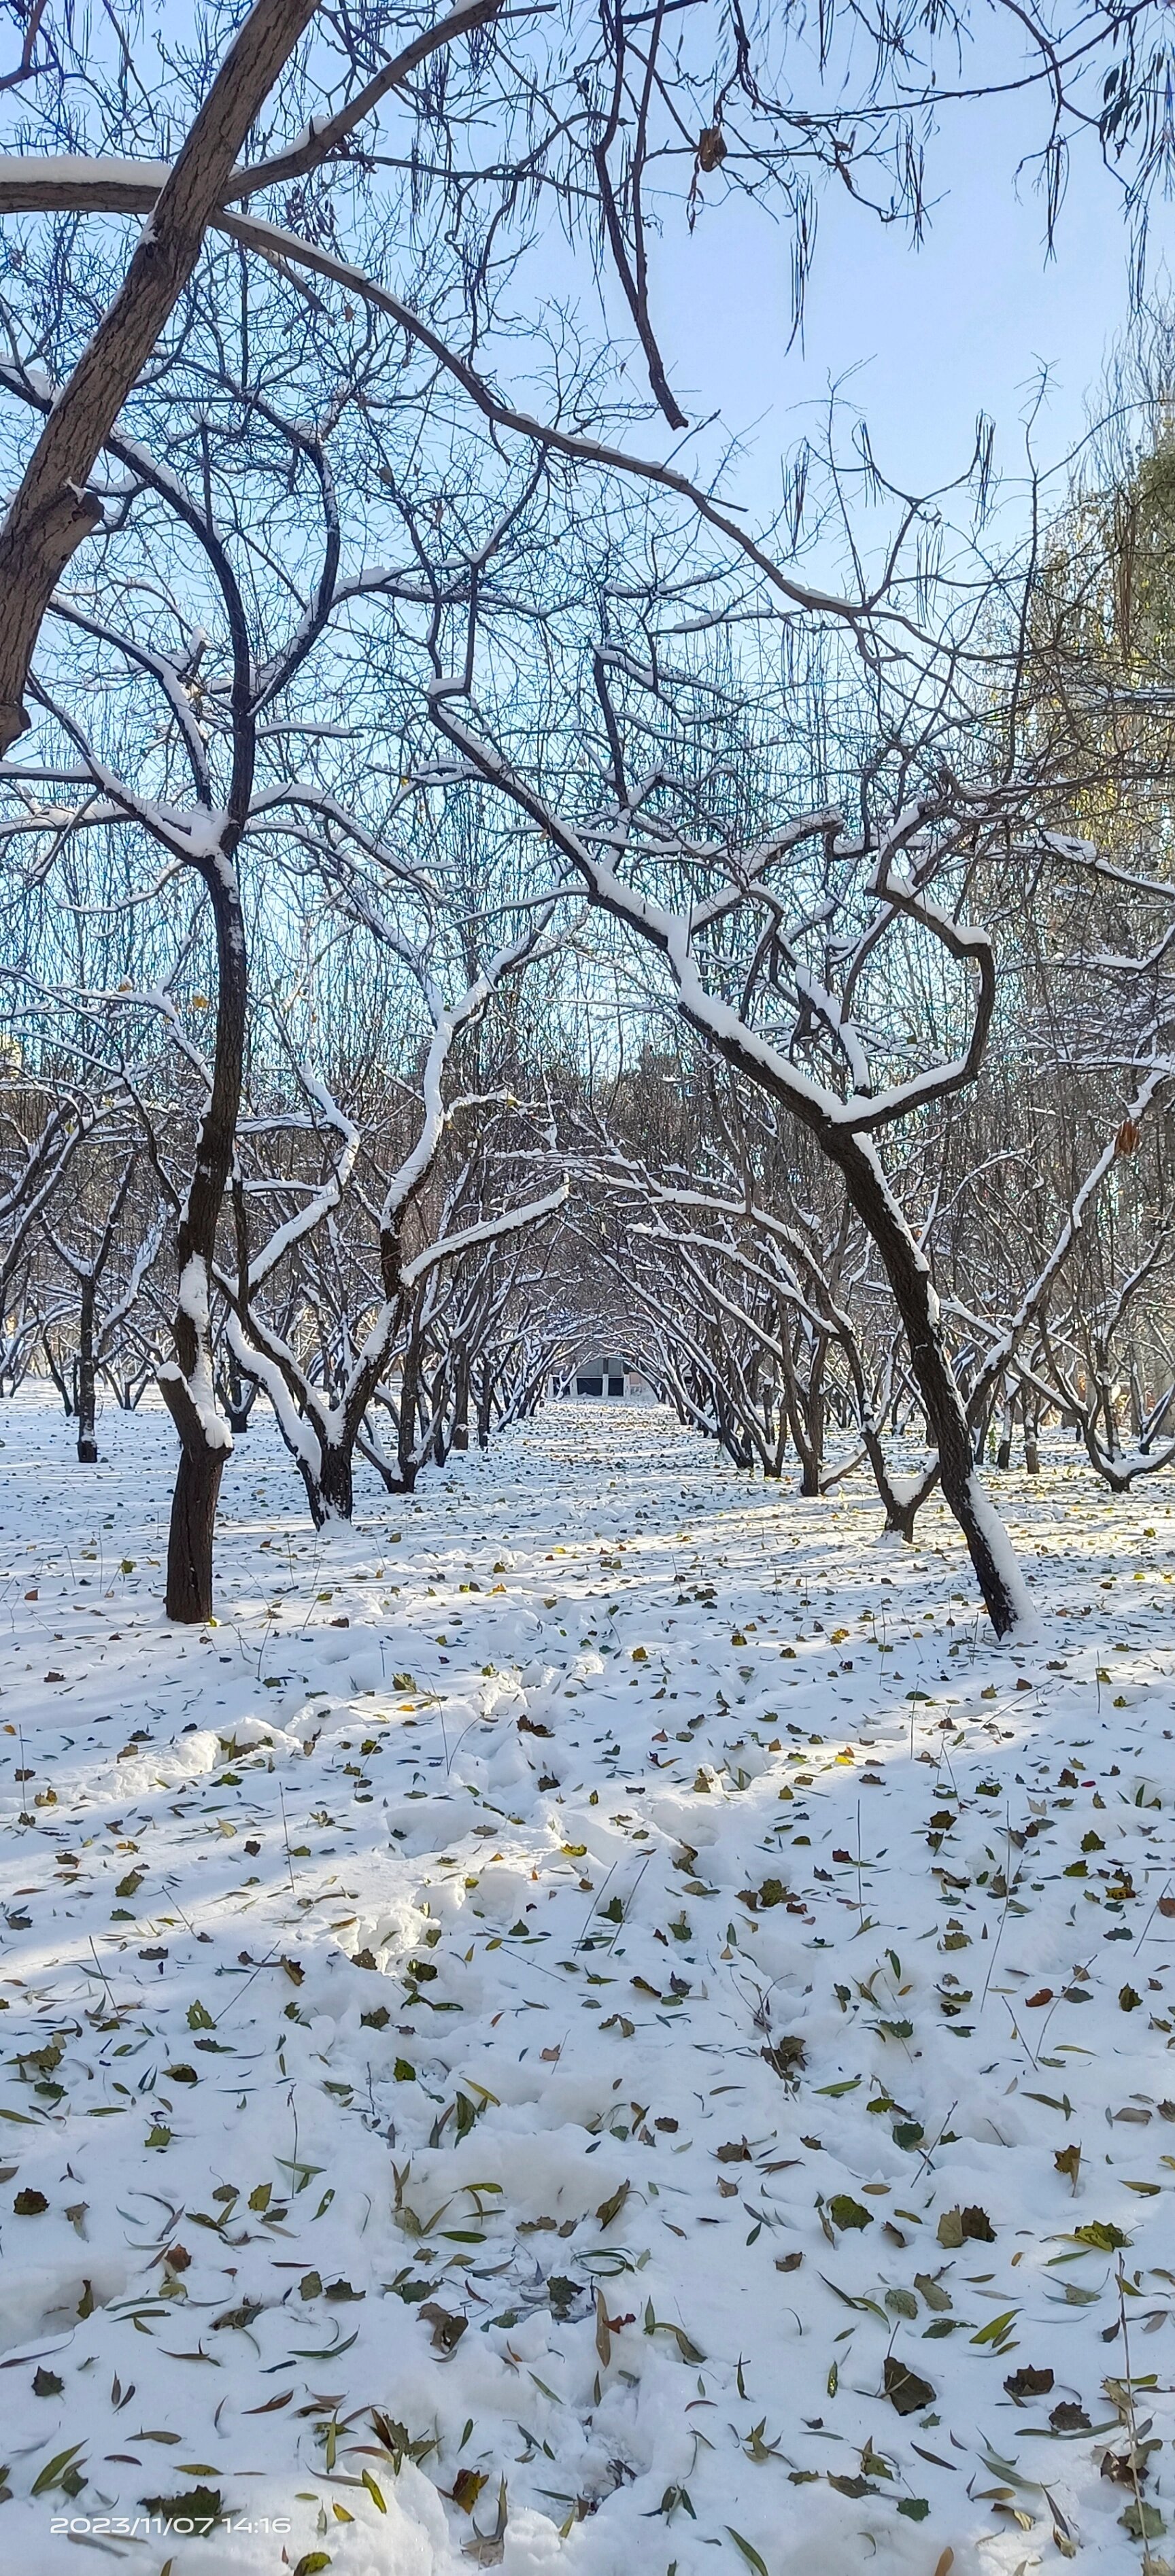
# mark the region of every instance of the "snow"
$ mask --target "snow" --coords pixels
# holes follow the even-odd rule
[[[1005,1525],[993,1504],[980,1475],[973,1472],[968,1482],[970,1506],[1012,1606],[1014,1619],[1018,1627],[1024,1630],[1027,1643],[1034,1624],[1033,1603]]]
[[[207,1449],[232,1451],[232,1436],[227,1422],[216,1405],[209,1331],[209,1284],[207,1264],[195,1253],[187,1261],[178,1281],[177,1310],[191,1321],[197,1337],[196,1366],[186,1374],[176,1362],[165,1362],[159,1372],[160,1378],[184,1385]]]
[[[1139,2441],[1171,2441],[1173,2158],[1175,1530],[1168,1479],[1113,1499],[1067,1445],[1039,1480],[999,1479],[1037,1633],[994,1645],[958,1534],[935,1495],[909,1549],[881,1539],[878,1503],[857,1474],[819,1503],[741,1476],[659,1408],[565,1402],[395,1499],[366,1481],[355,1526],[315,1535],[274,1423],[258,1416],[225,1465],[217,1626],[178,1632],[161,1615],[172,1432],[161,1408],[101,1417],[102,1465],[79,1473],[63,1417],[30,1387],[0,1408],[0,1574],[10,1642],[1,1676],[0,2331],[10,2564],[54,2576],[83,2541],[152,2568],[266,2571],[321,2551],[339,2576],[453,2576],[473,2563],[531,2576],[767,2568],[770,2576],[1015,2576],[1071,2552],[1106,2576],[1136,2576],[1132,2488],[1100,2468],[1124,2457],[1131,2371]],[[148,2504],[207,2489],[232,2513],[212,2543],[148,2526]],[[1153,2453],[1145,2500],[1171,2530],[1168,2448]],[[1004,2386],[1023,2369],[1055,2374],[1049,2390]]]
[[[42,191],[49,207],[59,202],[59,190],[69,186],[91,192],[94,204],[100,204],[104,195],[120,191],[159,192],[171,174],[171,164],[98,155],[41,155],[21,153],[0,156],[0,192]]]

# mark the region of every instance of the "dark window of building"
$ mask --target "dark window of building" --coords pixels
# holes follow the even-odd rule
[[[603,1379],[599,1376],[591,1377],[579,1376],[576,1382],[576,1390],[578,1395],[600,1397],[603,1393]]]
[[[607,1382],[607,1392],[610,1397],[622,1397],[624,1393],[624,1381],[622,1376],[610,1376]]]

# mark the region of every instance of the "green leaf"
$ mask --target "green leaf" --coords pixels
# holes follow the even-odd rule
[[[898,2514],[915,2522],[921,2522],[927,2518],[930,2509],[928,2499],[910,2497],[899,2500],[897,2508]]]
[[[1129,2247],[1130,2239],[1113,2224],[1094,2221],[1073,2230],[1074,2240],[1097,2251],[1108,2253]]]
[[[998,2343],[1018,2314],[1018,2309],[1014,2307],[992,2319],[970,2338],[972,2344],[981,2346]]]
[[[191,2523],[197,2536],[207,2537],[222,2515],[222,2499],[220,2491],[197,2485],[194,2489],[169,2497],[152,2497],[140,2499],[151,2516],[159,2516],[168,2527],[178,2522]]]
[[[835,2225],[843,2231],[852,2230],[864,2230],[872,2221],[873,2214],[865,2209],[848,2194],[840,2193],[831,2197],[827,2204],[829,2215]]]
[[[812,2088],[817,2095],[838,2099],[850,2093],[860,2085],[862,2079],[859,2074],[850,2079],[843,2079],[823,2087]]]
[[[821,2273],[820,2277],[825,2284],[843,2304],[854,2310],[871,2313],[879,2318],[882,2323],[888,2323],[885,2311],[875,2300],[863,2295],[857,2296],[845,2292],[827,2276]]]
[[[348,2337],[340,2340],[325,2349],[317,2349],[294,2347],[289,2358],[306,2358],[318,2363],[336,2360],[348,2351],[358,2339],[358,2328]],[[275,2367],[286,2366],[282,2364]]]
[[[1132,2501],[1120,2517],[1120,2521],[1134,2540],[1146,2540],[1160,2536],[1166,2530],[1163,2516],[1155,2506],[1147,2502]]]
[[[731,2526],[726,2526],[727,2531],[746,2562],[755,2572],[755,2576],[769,2576],[769,2572],[759,2551],[736,2530]]]
[[[59,2481],[61,2474],[76,2458],[84,2443],[78,2442],[56,2454],[39,2473],[30,2490],[32,2496],[36,2497],[48,2491]]]

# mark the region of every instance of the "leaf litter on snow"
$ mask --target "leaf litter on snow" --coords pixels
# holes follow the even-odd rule
[[[1171,1710],[1167,1507],[1093,1497],[1067,1463],[1013,1500],[1040,1618],[1037,1644],[986,1644],[953,1527],[929,1506],[912,1552],[882,1541],[863,1487],[817,1505],[750,1488],[657,1414],[565,1406],[323,1539],[300,1520],[277,1440],[257,1421],[226,1477],[219,1625],[180,1635],[162,1623],[160,1541],[171,1455],[158,1417],[109,1423],[114,1460],[80,1486],[57,1420],[24,1396],[9,1408],[0,1540],[22,1573],[0,1710],[5,1837],[0,1940],[0,2214],[5,2520],[16,2564],[51,2575],[80,2541],[158,2565],[411,2572],[737,2568],[1005,2576],[1074,2555],[1116,2576],[1174,2554],[1168,2197],[1175,2183]],[[1102,1612],[1100,1584],[1142,1555],[1148,1582]]]

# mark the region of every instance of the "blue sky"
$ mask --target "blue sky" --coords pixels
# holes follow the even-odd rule
[[[1090,146],[1076,153],[1052,260],[1045,256],[1043,204],[1019,158],[1039,136],[1039,110],[1020,105],[955,109],[929,160],[938,203],[920,249],[902,227],[884,228],[843,194],[824,193],[802,348],[786,349],[790,322],[790,247],[787,235],[737,198],[708,207],[691,239],[681,218],[671,218],[653,261],[656,306],[670,379],[693,418],[720,406],[725,425],[749,442],[742,467],[726,488],[766,516],[777,493],[780,452],[793,444],[834,379],[854,371],[845,395],[867,413],[875,453],[887,471],[909,488],[928,488],[966,467],[980,408],[997,422],[997,466],[1014,478],[1023,465],[1023,416],[1043,362],[1052,385],[1037,441],[1042,460],[1056,461],[1081,432],[1087,398],[1096,388],[1108,350],[1128,319],[1128,241],[1120,188]],[[1164,277],[1164,250],[1175,238],[1170,205],[1152,208],[1148,275],[1152,288]]]

